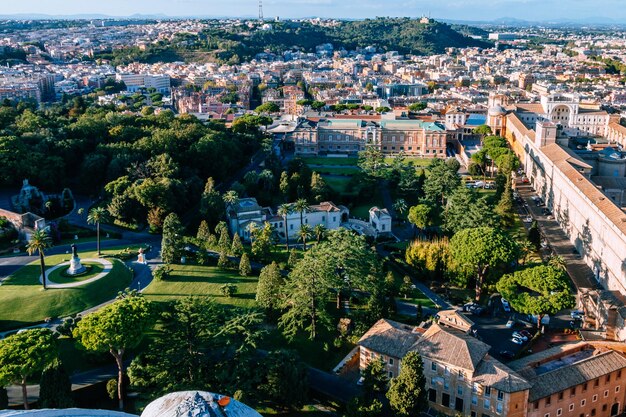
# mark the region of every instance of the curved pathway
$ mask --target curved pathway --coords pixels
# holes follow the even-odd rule
[[[53,267],[46,271],[46,287],[51,289],[74,288],[94,282],[104,277],[112,270],[113,264],[109,260],[96,258],[89,258],[82,260],[85,263],[98,263],[104,266],[104,268],[102,272],[91,278],[80,281],[61,284],[49,280],[49,274],[54,271],[65,266],[70,265],[70,261],[63,262]],[[43,276],[40,274],[39,283],[43,283]]]

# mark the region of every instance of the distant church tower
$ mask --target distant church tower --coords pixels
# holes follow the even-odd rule
[[[262,0],[259,0],[259,20],[262,21],[264,20],[263,11]]]

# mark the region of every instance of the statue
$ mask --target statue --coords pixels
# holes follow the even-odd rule
[[[86,271],[86,268],[81,263],[77,253],[77,246],[74,244],[71,245],[72,252],[72,256],[70,262],[70,266],[67,270],[67,274],[72,275],[77,275],[82,273]]]

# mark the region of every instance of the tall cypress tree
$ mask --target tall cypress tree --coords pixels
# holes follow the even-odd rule
[[[43,371],[40,382],[40,389],[39,404],[41,408],[68,408],[73,406],[73,403],[70,379],[61,361],[57,359],[54,361]]]
[[[402,359],[400,372],[397,378],[392,379],[387,395],[391,408],[398,416],[405,417],[417,416],[427,408],[426,385],[426,381],[423,371],[423,363],[420,354],[415,351],[411,351]]]

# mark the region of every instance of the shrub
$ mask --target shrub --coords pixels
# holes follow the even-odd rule
[[[221,285],[220,290],[224,296],[229,297],[229,298],[233,296],[237,293],[237,286],[233,284],[226,284],[222,286]]]

